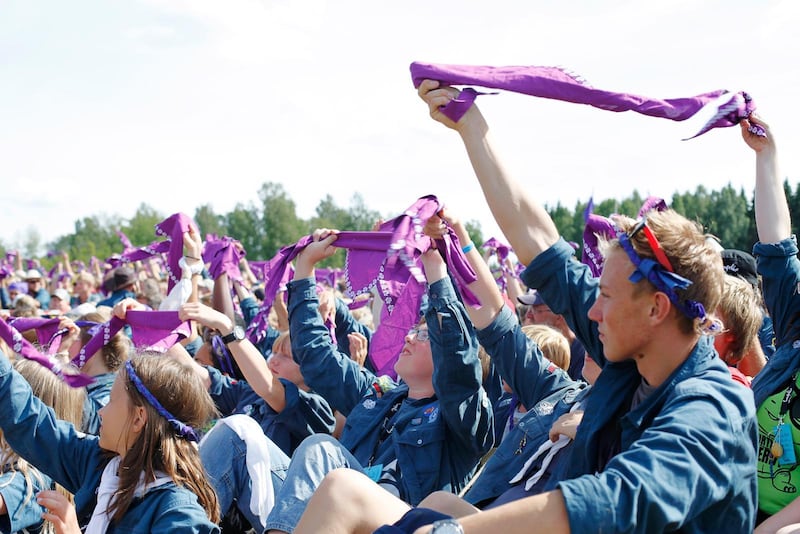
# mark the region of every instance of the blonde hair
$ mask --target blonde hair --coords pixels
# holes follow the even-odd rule
[[[273,343],[272,348],[272,352],[275,353],[275,352],[287,355],[291,357],[293,353],[292,353],[290,336],[289,331],[285,331],[280,333]]]
[[[566,337],[557,330],[549,326],[545,325],[536,324],[523,326],[522,331],[526,336],[537,344],[545,357],[563,370],[568,370],[571,360],[571,356],[569,343]]]
[[[131,401],[131,407],[143,407],[147,415],[144,427],[121,460],[119,489],[109,511],[113,522],[118,522],[129,509],[142,471],[146,481],[156,480],[156,470],[166,473],[177,485],[185,488],[195,494],[212,522],[219,523],[220,513],[218,498],[201,462],[198,450],[194,443],[178,435],[169,422],[150,404],[134,385],[127,371],[127,366],[122,366],[118,375],[125,387]],[[184,364],[160,354],[144,353],[131,358],[130,362],[141,382],[169,413],[192,428],[203,428],[209,420],[218,415],[213,401],[197,374]]]
[[[15,370],[21,374],[28,382],[34,395],[47,405],[53,409],[57,418],[70,422],[77,428],[81,424],[83,404],[85,399],[85,390],[81,388],[72,388],[57,378],[55,374],[36,362],[19,357],[13,364]],[[26,492],[24,505],[32,501],[34,481],[40,486],[44,486],[44,479],[39,470],[15,453],[8,444],[0,429],[0,465],[4,466],[4,472],[13,473],[12,478],[0,487],[11,484],[13,477],[20,475],[25,479]],[[55,532],[55,527],[47,520],[43,525],[42,532],[49,533]],[[73,503],[72,495],[60,486],[55,487]]]
[[[724,288],[718,309],[726,328],[726,331],[732,333],[734,338],[730,345],[730,353],[719,356],[730,365],[734,365],[739,362],[750,349],[752,345],[756,340],[763,318],[763,314],[759,304],[759,299],[751,285],[742,279],[732,276],[726,276],[724,280]]]
[[[691,285],[685,289],[675,290],[680,301],[690,300],[702,304],[708,317],[705,321],[701,318],[690,318],[679,311],[679,323],[682,333],[706,334],[709,323],[713,318],[722,294],[724,280],[726,276],[720,255],[708,241],[700,226],[696,223],[687,219],[673,210],[669,209],[662,211],[651,211],[647,213],[646,224],[656,237],[673,268],[675,273],[691,281]],[[639,232],[629,239],[636,253],[642,258],[657,260],[644,232]],[[627,217],[617,217],[615,221],[619,229],[629,234],[637,222]],[[617,239],[608,243],[608,248],[623,250]],[[643,279],[637,285],[655,290],[651,283]]]

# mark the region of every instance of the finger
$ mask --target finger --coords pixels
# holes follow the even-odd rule
[[[424,97],[427,93],[439,87],[440,83],[435,80],[426,79],[422,82],[418,88],[418,93],[420,97]]]

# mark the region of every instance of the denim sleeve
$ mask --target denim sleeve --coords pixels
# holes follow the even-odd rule
[[[368,342],[370,341],[373,333],[370,329],[356,320],[352,315],[346,304],[340,298],[335,298],[335,333],[340,351],[350,356],[348,339],[347,335],[352,332],[356,332],[365,336]]]
[[[20,374],[13,370],[5,354],[0,353],[0,401],[3,405],[0,415],[0,426],[9,445],[23,458],[74,494],[79,489],[87,472],[99,463],[100,453],[97,437],[78,432],[72,424],[57,419],[53,410],[34,395],[28,383]]]
[[[762,290],[765,304],[772,319],[776,347],[794,340],[790,338],[800,332],[797,315],[800,311],[800,261],[797,257],[798,249],[795,236],[793,236],[778,243],[769,244],[763,243],[757,243],[752,250],[757,259],[758,271],[762,278]]]
[[[589,267],[575,260],[574,249],[562,238],[534,259],[520,276],[528,287],[537,289],[553,312],[564,316],[567,323],[590,355],[601,367],[605,365],[605,359],[596,324],[588,319],[588,312],[597,297],[599,282],[592,276]]]
[[[31,483],[27,483],[22,473],[18,472],[5,472],[0,477],[0,493],[7,509],[7,514],[0,515],[0,532],[18,532],[42,523],[42,514],[44,510],[36,501],[37,492],[50,488],[50,478],[40,474],[41,480],[33,473],[29,474]]]
[[[211,366],[205,366],[209,373],[210,382],[209,393],[217,408],[223,416],[231,415],[237,407],[241,396],[241,389],[246,383],[238,381],[229,377],[225,376],[217,369]]]
[[[682,392],[667,400],[652,424],[631,447],[612,458],[604,471],[560,482],[557,487],[563,492],[571,530],[575,532],[601,532],[642,533],[676,531],[687,521],[723,500],[734,488],[756,483],[753,478],[754,443],[746,444],[748,440],[755,441],[754,420],[744,418],[741,409],[737,411],[723,396],[707,390],[685,387]],[[751,526],[743,526],[742,531],[753,531]],[[711,382],[706,388],[715,387]]]
[[[257,315],[259,310],[259,306],[255,298],[251,297],[246,297],[240,301],[240,307],[244,321],[244,324],[249,326],[252,321]]]
[[[375,375],[364,369],[336,348],[331,340],[330,333],[324,324],[318,310],[319,305],[314,278],[289,281],[288,287],[289,295],[288,309],[289,313],[290,334],[293,356],[300,366],[301,372],[307,385],[326,400],[332,408],[347,416],[353,408],[371,388],[376,379]]]
[[[275,418],[276,422],[280,422],[286,425],[293,436],[297,437],[301,440],[315,433],[331,434],[335,427],[336,420],[328,403],[319,395],[301,390],[294,384],[284,379],[280,379],[285,388],[286,406]]]
[[[567,373],[544,357],[538,346],[524,334],[514,313],[505,305],[489,326],[477,332],[479,341],[491,358],[501,376],[509,385],[525,407],[532,407],[554,392],[574,383]]]
[[[452,437],[458,440],[471,453],[483,454],[493,446],[494,424],[491,404],[482,385],[482,372],[478,357],[478,345],[473,327],[454,289],[450,278],[446,277],[429,286],[429,307],[426,313],[433,363],[433,384],[443,416]]]

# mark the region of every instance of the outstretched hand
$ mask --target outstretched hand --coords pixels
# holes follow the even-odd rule
[[[76,511],[74,506],[65,496],[58,492],[53,490],[45,490],[37,493],[37,503],[45,509],[42,518],[52,523],[57,534],[80,534],[81,532],[77,519]]]
[[[459,90],[449,86],[442,86],[439,81],[431,80],[424,80],[418,88],[418,95],[428,104],[430,115],[433,119],[452,129],[459,130],[458,124],[446,116],[440,109],[447,105],[458,96]],[[474,106],[469,109],[474,109]]]
[[[336,248],[332,245],[336,240],[338,231],[324,228],[313,231],[312,241],[296,256],[295,279],[306,278],[312,275],[313,268],[319,262],[331,256],[336,252]]]
[[[125,298],[116,304],[112,310],[112,314],[120,319],[125,319],[128,310],[146,310],[147,308],[142,304],[136,300],[131,298]]]
[[[775,150],[775,141],[774,136],[769,127],[762,119],[753,112],[748,119],[743,119],[740,123],[742,136],[746,144],[758,154],[765,150]],[[756,134],[753,127],[755,125],[760,126],[766,134],[765,136],[760,136]]]

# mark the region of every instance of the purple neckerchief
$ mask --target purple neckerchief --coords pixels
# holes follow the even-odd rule
[[[10,269],[7,265],[4,265],[0,266],[0,279],[3,279],[7,277],[11,274],[13,273],[13,269]]]
[[[171,241],[157,240],[148,245],[139,248],[135,248],[127,251],[122,254],[119,259],[110,258],[105,261],[113,265],[118,264],[122,261],[127,262],[133,262],[145,259],[155,255],[165,253],[169,251],[171,245]]]
[[[221,372],[234,379],[236,375],[232,363],[232,356],[227,347],[219,335],[212,335],[212,351],[217,357],[217,359]]]
[[[227,274],[230,279],[242,283],[242,276],[239,267],[239,262],[245,255],[243,250],[236,246],[239,242],[227,236],[216,239],[208,239],[208,235],[202,254],[202,258],[205,263],[210,263],[208,270],[212,279],[216,279],[223,274]]]
[[[583,236],[584,245],[582,255],[582,262],[589,266],[594,277],[600,277],[604,263],[604,259],[599,249],[599,239],[612,240],[617,237],[617,229],[615,224],[611,219],[592,213],[594,204],[591,198],[584,213],[585,225]],[[661,211],[665,210],[669,207],[662,198],[651,196],[644,201],[637,215],[639,219],[652,210]]]
[[[331,288],[336,288],[338,279],[342,277],[344,272],[342,269],[336,268],[315,268],[315,275],[317,282],[322,282]]]
[[[371,304],[370,299],[368,298],[361,299],[355,299],[350,301],[347,305],[348,309],[352,311],[362,308]]]
[[[248,264],[251,270],[258,281],[263,282],[265,278],[265,268],[267,267],[269,262],[261,260],[253,261],[248,260]]]
[[[45,349],[46,354],[51,355],[56,353],[60,347],[61,339],[69,329],[59,328],[60,318],[47,318],[37,317],[21,318],[13,318],[8,321],[9,325],[14,327],[19,332],[35,329],[39,346],[46,348]]]
[[[125,313],[127,318],[123,320],[115,316],[109,321],[99,326],[97,331],[92,337],[81,349],[71,362],[81,369],[88,360],[109,342],[111,338],[127,324],[131,326],[131,339],[136,348],[165,353],[172,345],[192,334],[188,322],[181,321],[177,311],[144,311],[130,310]]]
[[[168,278],[168,293],[179,282],[182,276],[181,268],[179,266],[179,261],[183,254],[183,234],[193,228],[197,231],[197,225],[186,215],[182,213],[175,213],[163,221],[155,225],[155,232],[157,236],[161,236],[166,238],[170,244],[167,256],[167,262],[165,266]]]
[[[117,230],[116,233],[120,240],[123,246],[123,252],[126,252],[134,248],[130,240],[122,230]]]
[[[433,64],[414,62],[410,67],[413,83],[416,88],[426,79],[436,80],[449,85],[471,85],[511,91],[534,96],[588,105],[605,110],[618,112],[631,111],[650,116],[680,121],[690,118],[708,104],[714,102],[717,107],[715,114],[694,137],[701,135],[713,128],[733,126],[749,116],[756,108],[750,96],[743,92],[731,93],[726,90],[718,90],[690,97],[673,99],[656,99],[635,95],[595,89],[584,80],[560,67],[546,66],[515,66],[501,67]],[[467,111],[478,94],[474,89],[468,88],[463,90],[455,100],[442,108],[442,112],[450,119],[457,122]],[[766,134],[762,130],[752,132],[762,136]],[[721,95],[727,95],[720,101]]]
[[[41,353],[22,336],[17,329],[10,325],[0,317],[0,336],[9,346],[13,350],[18,354],[27,359],[32,360],[49,369],[68,385],[72,387],[82,387],[91,384],[95,381],[92,377],[79,373],[74,374],[68,373],[64,373],[63,365],[52,356],[48,356]]]
[[[396,307],[391,314],[386,307],[382,308],[380,322],[378,327],[371,337],[368,348],[368,355],[377,376],[387,375],[396,380],[397,376],[394,366],[402,350],[405,336],[419,321],[419,311],[426,285],[417,281],[413,276],[409,276],[399,300],[408,305]]]

